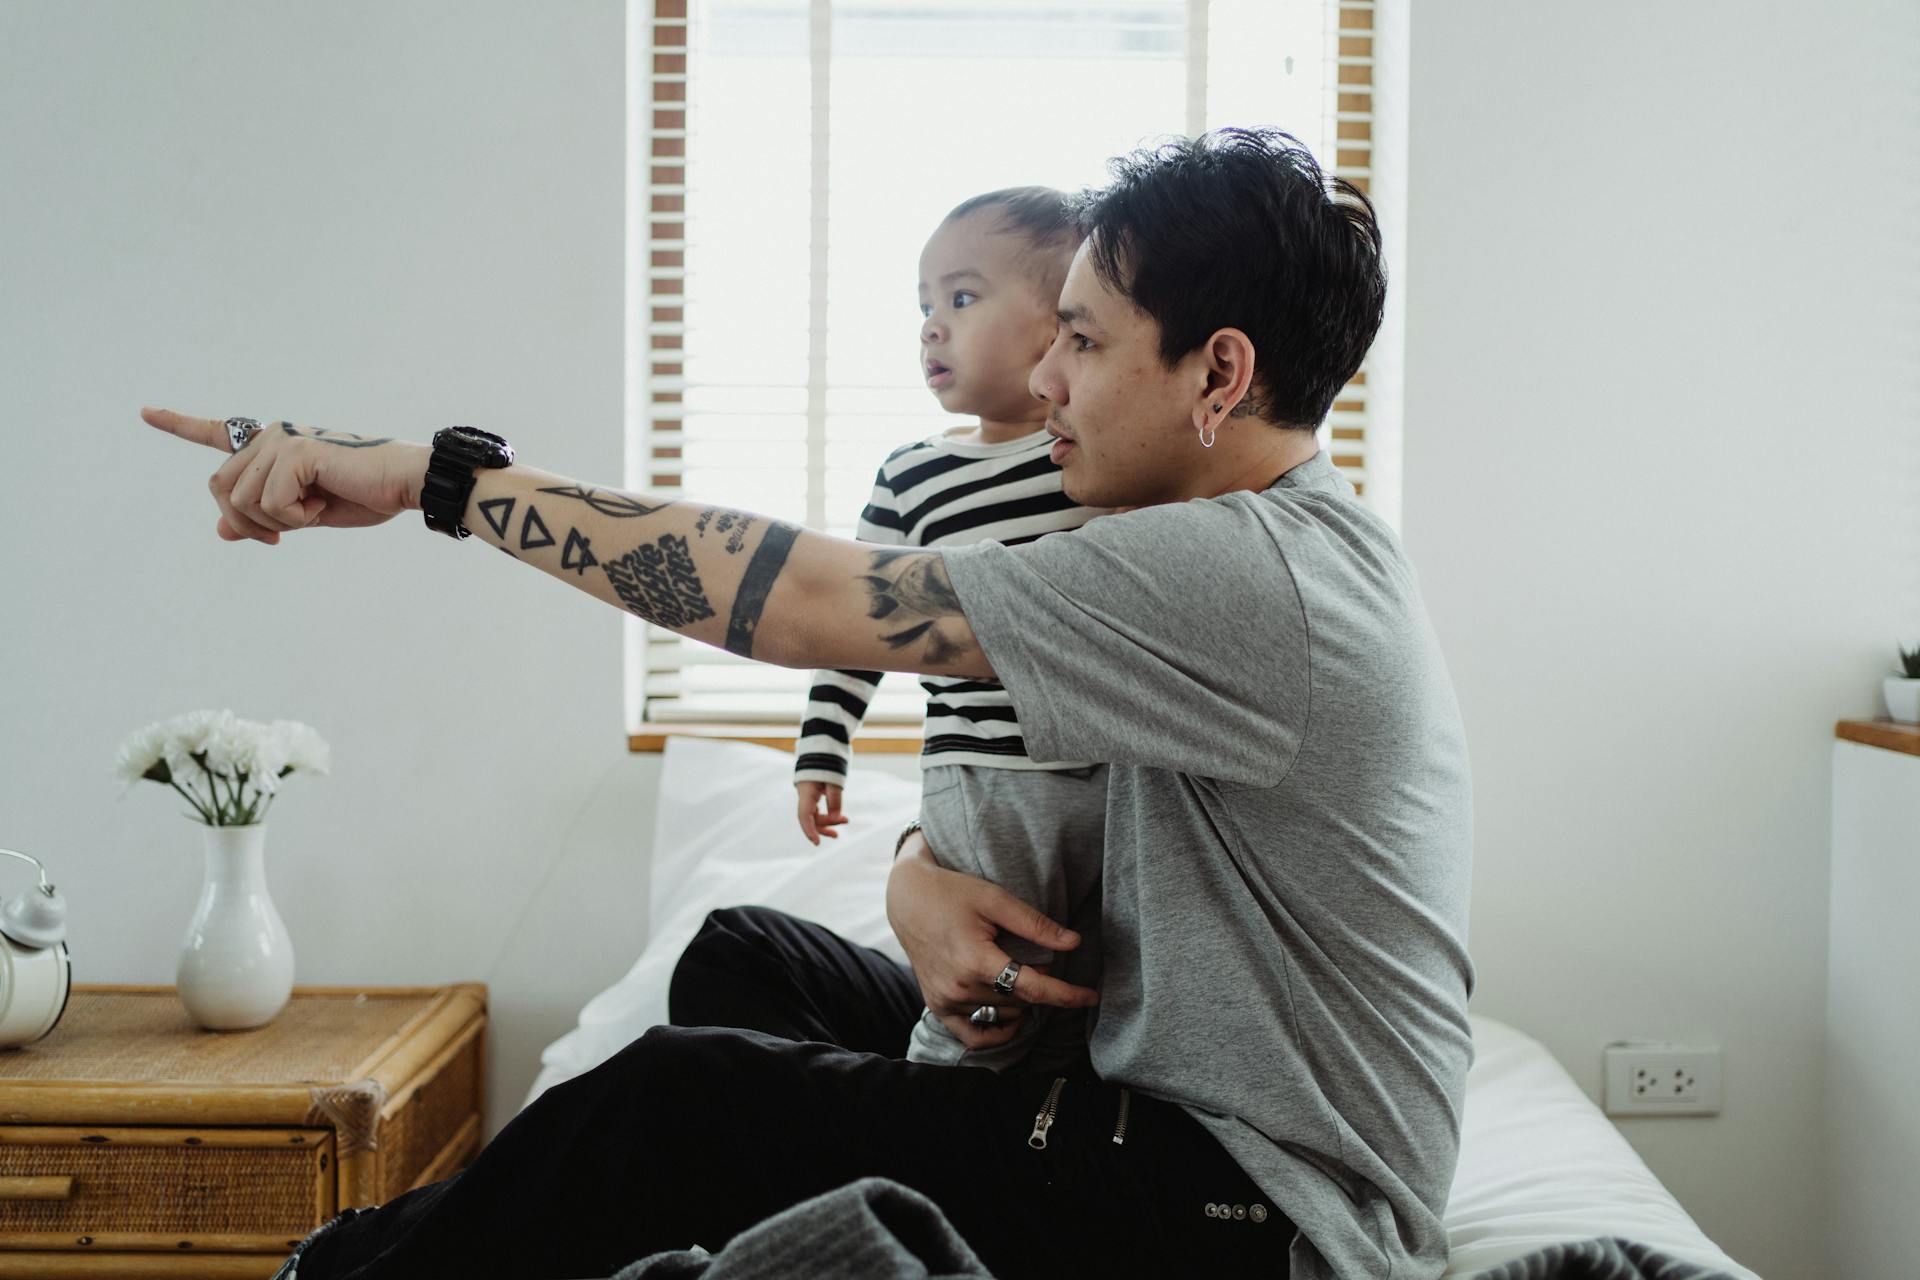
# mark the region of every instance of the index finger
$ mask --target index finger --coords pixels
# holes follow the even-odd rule
[[[150,425],[181,438],[227,453],[232,453],[230,437],[223,422],[184,415],[170,410],[143,406],[141,418]]]

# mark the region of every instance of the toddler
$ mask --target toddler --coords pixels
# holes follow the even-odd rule
[[[1080,237],[1061,193],[1039,186],[993,191],[964,202],[947,215],[924,246],[919,263],[920,353],[925,383],[944,409],[976,420],[893,451],[881,467],[856,535],[863,541],[915,547],[953,546],[990,539],[1012,545],[1079,526],[1102,512],[1077,505],[1063,493],[1060,468],[1050,460],[1046,405],[1028,391],[1029,376],[1056,337],[1058,294]],[[1036,761],[1027,754],[1011,699],[998,683],[927,675],[921,824],[940,865],[986,878],[1081,934],[1081,946],[1060,956],[1003,933],[998,943],[1017,962],[1047,966],[1054,976],[1089,987],[1098,981],[1099,884],[1106,796],[1106,765]],[[865,715],[881,673],[869,671],[817,671],[795,753],[799,822],[810,841],[837,836],[851,740]],[[1029,1009],[1011,1042],[970,1052],[929,1010],[915,1027],[905,1056],[914,1061],[1042,1072],[1070,1066],[1085,1053],[1088,1010]]]

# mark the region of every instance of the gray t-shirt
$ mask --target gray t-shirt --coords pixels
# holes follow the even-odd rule
[[[1459,710],[1409,565],[1392,530],[1360,504],[1323,452],[1267,488],[1108,516],[1017,548],[985,543],[943,553],[959,599],[1038,756],[1111,762],[1102,907],[1105,968],[1090,1047],[1101,1078],[1185,1105],[1300,1229],[1291,1254],[1292,1276],[1435,1277],[1448,1251],[1441,1220],[1457,1157],[1465,1076],[1473,1054],[1465,1008],[1474,978],[1465,947],[1471,861],[1470,780]]]

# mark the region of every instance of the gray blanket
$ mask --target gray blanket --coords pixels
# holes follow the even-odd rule
[[[618,1272],[613,1280],[862,1280],[994,1280],[935,1204],[920,1193],[885,1178],[864,1178],[776,1214],[737,1236],[715,1255],[700,1249],[652,1255]]]
[[[612,1280],[987,1280],[993,1278],[933,1202],[914,1190],[884,1178],[865,1178],[776,1214],[732,1240],[717,1255],[701,1250],[656,1254],[622,1269]],[[1731,1280],[1724,1272],[1675,1260],[1644,1244],[1614,1237],[1556,1244],[1475,1275],[1471,1280]]]

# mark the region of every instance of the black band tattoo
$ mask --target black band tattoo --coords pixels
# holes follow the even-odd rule
[[[648,621],[676,631],[715,615],[695,570],[687,538],[662,534],[656,544],[639,546],[618,559],[601,565],[626,608]]]
[[[925,659],[934,670],[955,661],[967,652],[968,645],[949,639],[937,626],[942,618],[964,617],[964,612],[945,569],[943,557],[937,553],[898,551],[877,551],[870,556],[875,573],[862,577],[870,594],[869,617],[878,621],[899,613],[925,619],[892,633],[882,633],[882,638],[891,648],[900,649],[922,639],[926,640]],[[891,577],[882,575],[884,571],[899,565]]]
[[[780,521],[769,524],[760,543],[750,558],[741,580],[728,626],[724,647],[729,651],[744,657],[752,657],[754,637],[770,592],[783,567],[800,532],[798,527]]]
[[[542,488],[537,491],[552,494],[585,503],[601,514],[619,518],[641,517],[663,510],[667,504],[649,505],[624,494],[577,485]]]

